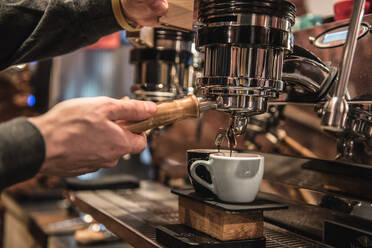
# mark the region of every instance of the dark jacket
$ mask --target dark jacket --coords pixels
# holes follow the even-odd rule
[[[38,60],[63,54],[93,43],[103,36],[121,30],[113,16],[110,0],[0,0],[0,71],[12,65]],[[45,158],[45,146],[42,136],[36,127],[23,118],[0,124],[0,189],[34,176],[40,168]]]

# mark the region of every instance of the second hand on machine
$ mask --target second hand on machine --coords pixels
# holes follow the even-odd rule
[[[202,98],[198,98],[194,95],[190,95],[181,99],[166,101],[157,103],[157,111],[154,116],[148,119],[141,121],[137,122],[133,122],[117,121],[117,124],[121,127],[126,129],[134,133],[141,133],[150,129],[169,124],[173,123],[177,121],[189,118],[198,118],[202,112],[218,108],[216,102],[206,101]]]

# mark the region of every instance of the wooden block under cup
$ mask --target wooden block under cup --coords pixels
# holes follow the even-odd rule
[[[179,196],[179,221],[183,224],[223,241],[234,240],[242,240],[259,238],[264,237],[264,233],[263,228],[264,224],[263,219],[263,210],[256,210],[244,212],[240,212],[228,211],[207,205],[203,203],[185,197]]]

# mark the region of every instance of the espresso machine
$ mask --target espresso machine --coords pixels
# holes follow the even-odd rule
[[[364,15],[364,1],[355,1],[351,19],[292,33],[291,28],[295,21],[295,6],[287,1],[239,1],[201,0],[194,3],[198,18],[195,23],[197,46],[204,56],[204,69],[202,77],[197,79],[197,95],[217,103],[217,110],[227,112],[231,115],[230,135],[234,136],[257,132],[269,133],[278,129],[278,123],[283,122],[287,119],[299,120],[289,128],[299,129],[298,150],[307,151],[287,156],[280,154],[280,149],[273,153],[266,153],[264,181],[261,186],[261,194],[268,198],[287,203],[290,207],[286,210],[281,210],[281,214],[268,212],[265,216],[265,220],[336,247],[370,247],[372,243],[372,197],[371,193],[372,151],[372,76],[371,66],[372,50],[371,44],[372,40],[371,30],[372,15]],[[319,155],[311,151],[318,150],[335,150],[333,154]],[[280,108],[284,120],[271,122],[277,115]],[[253,146],[257,153],[260,146]],[[266,129],[258,128],[265,124]]]

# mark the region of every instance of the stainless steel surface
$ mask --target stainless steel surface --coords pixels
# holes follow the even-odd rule
[[[321,125],[323,129],[328,131],[335,132],[341,132],[346,129],[346,123],[348,115],[349,109],[349,107],[344,97],[333,97],[328,101],[326,102],[323,108],[322,119]]]
[[[253,8],[249,2],[219,2],[199,0],[197,31],[197,40],[198,48],[203,52],[205,64],[203,76],[198,79],[198,92],[205,97],[217,101],[218,105],[217,110],[233,113],[243,113],[248,116],[266,112],[268,98],[277,98],[280,92],[284,90],[284,84],[282,80],[283,61],[285,54],[292,50],[291,29],[293,22],[290,10],[285,15],[279,14],[264,14],[249,10]],[[256,41],[256,37],[265,37],[264,32],[278,32],[283,32],[277,35],[283,40],[273,39],[266,44]],[[251,33],[253,39],[239,39],[247,32]],[[284,4],[289,10],[291,5],[287,2],[280,3],[274,4]],[[237,11],[230,11],[238,6]],[[245,7],[248,11],[242,11]],[[216,34],[220,32],[220,37]]]
[[[356,117],[352,119],[352,123],[350,125],[352,129],[353,132],[371,142],[370,140],[372,136],[372,104],[366,104],[362,105],[351,105],[352,110],[355,116]],[[372,146],[371,143],[370,146]]]
[[[295,55],[290,55],[284,59],[283,72],[283,81],[287,84],[287,88],[286,92],[287,94],[286,100],[290,102],[301,102],[318,101],[323,98],[326,97],[330,86],[337,74],[337,68],[332,66],[328,66],[313,59]]]
[[[134,190],[117,190],[74,192],[69,192],[69,199],[77,206],[84,211],[90,214],[97,220],[102,223],[111,231],[135,247],[145,248],[150,247],[164,247],[156,242],[155,227],[159,225],[177,223],[178,219],[178,201],[176,195],[170,194],[170,189],[157,183],[142,181],[141,188]],[[266,247],[328,247],[319,242],[304,237],[269,223],[265,223],[265,232],[267,241]]]
[[[279,29],[285,31],[291,31],[292,24],[289,20],[281,18],[275,16],[271,16],[256,14],[247,14],[249,13],[243,14],[238,14],[234,13],[234,14],[230,13],[232,14],[226,14],[214,15],[210,18],[209,19],[229,16],[236,17],[236,21],[231,25],[243,25],[256,26],[260,26],[268,28],[272,28]],[[231,24],[228,22],[222,22],[224,21],[220,22],[208,24],[208,26],[212,27],[225,26]]]
[[[359,30],[364,14],[365,0],[356,0],[354,2],[348,34],[345,46],[344,47],[343,58],[342,63],[340,66],[340,74],[337,87],[336,88],[336,94],[335,96],[340,98],[345,97],[346,90],[349,79],[353,61],[358,39],[358,34]]]
[[[283,52],[273,49],[256,48],[250,47],[226,46],[214,47],[205,47],[205,56],[204,77],[209,78],[213,86],[213,77],[226,77],[231,80],[227,81],[228,86],[248,86],[244,80],[245,79],[267,79],[280,80],[281,78],[283,58]]]
[[[230,124],[232,127],[233,128],[232,131],[235,137],[236,136],[242,135],[245,133],[247,124],[248,122],[248,118],[247,120],[246,116],[234,115],[232,117],[231,124]]]
[[[175,99],[194,93],[195,70],[193,62],[192,37],[192,33],[168,29],[160,28],[152,28],[146,27],[137,32],[129,32],[127,35],[128,39],[137,47],[131,51],[131,63],[135,65],[135,70],[134,83],[131,89],[137,99],[144,100],[161,101]]]
[[[151,100],[158,101],[174,99],[188,95],[193,88],[191,84],[190,74],[191,66],[186,64],[176,63],[171,63],[166,61],[156,60],[151,60],[149,61],[139,61],[135,64],[134,85],[132,86],[132,90],[136,98],[142,100]]]
[[[284,84],[281,78],[284,51],[273,49],[251,48],[233,46],[205,47],[205,57],[204,76],[198,79],[198,84],[201,88],[200,91],[204,96],[212,98],[218,96],[222,101],[218,109],[224,111],[233,111],[253,113],[260,113],[266,111],[266,99],[278,97],[278,93],[284,89]]]
[[[346,42],[344,47],[342,64],[340,66],[340,75],[336,85],[335,86],[335,94],[326,104],[323,110],[322,127],[326,130],[334,132],[341,132],[346,129],[345,123],[347,116],[349,108],[346,101],[347,96],[345,96],[346,91],[349,80],[352,67],[352,64],[354,60],[354,56],[358,39],[358,34],[364,13],[365,0],[358,0],[354,2],[354,4],[349,29]]]

